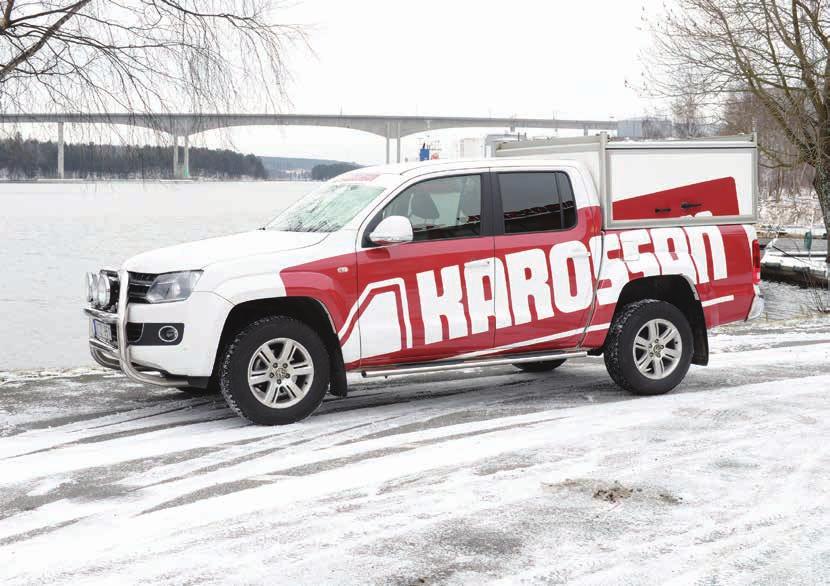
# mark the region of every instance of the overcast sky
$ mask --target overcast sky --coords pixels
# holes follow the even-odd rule
[[[641,30],[643,10],[655,13],[662,3],[642,0],[512,0],[508,2],[464,0],[359,0],[355,1],[307,0],[284,12],[283,20],[306,24],[312,52],[296,49],[289,53],[288,62],[293,78],[287,89],[291,102],[285,109],[296,112],[374,114],[396,114],[594,118],[640,116],[650,105],[625,85],[626,79],[638,83],[641,69],[638,55],[649,43],[649,35]],[[374,163],[384,158],[384,139],[353,131],[320,129],[287,129],[281,133],[249,129],[244,140],[234,132],[234,142],[241,148],[263,154],[286,155],[315,155]],[[416,136],[403,149],[415,149]],[[466,129],[460,136],[477,134]]]
[[[653,14],[660,10],[661,0],[512,0],[508,1],[462,0],[298,0],[293,6],[278,10],[275,20],[306,25],[309,47],[289,47],[285,56],[292,77],[286,89],[290,102],[283,105],[285,112],[324,113],[589,118],[620,118],[642,115],[651,105],[626,86],[626,81],[639,82],[641,70],[639,55],[649,44],[649,35],[641,29],[643,11]],[[193,142],[214,146],[224,145],[255,154],[329,158],[369,163],[383,162],[385,142],[381,137],[343,129],[253,127],[206,134]],[[485,134],[468,128],[457,132],[433,132],[429,137],[448,144],[455,138]],[[414,157],[418,141],[428,137],[418,134],[403,141],[404,156]],[[71,128],[66,139],[73,140]]]

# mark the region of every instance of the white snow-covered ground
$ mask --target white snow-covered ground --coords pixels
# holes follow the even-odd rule
[[[522,374],[508,368],[356,384],[349,399],[328,399],[316,415],[293,427],[265,428],[248,425],[213,398],[183,399],[177,392],[134,385],[116,375],[82,371],[38,377],[27,373],[4,373],[0,385],[0,582],[5,584],[262,583],[564,583],[825,584],[830,578],[830,321],[762,322],[721,329],[713,338],[711,366],[692,368],[685,383],[669,396],[634,399],[612,385],[600,361],[573,362],[545,375]]]

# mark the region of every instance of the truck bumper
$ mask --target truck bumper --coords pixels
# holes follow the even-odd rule
[[[747,316],[746,321],[752,320],[762,316],[765,308],[765,302],[762,291],[758,285],[754,285],[754,298]]]
[[[127,271],[119,271],[119,287],[118,312],[114,313],[88,308],[84,310],[90,321],[90,350],[94,359],[103,366],[123,371],[125,375],[138,382],[169,386],[183,386],[188,384],[187,379],[208,377],[212,374],[218,343],[227,317],[233,306],[229,301],[213,293],[207,292],[194,292],[187,300],[160,304],[128,304],[129,275]],[[175,324],[181,328],[181,337],[173,343],[166,343],[161,340],[151,343],[131,344],[128,338],[127,326],[129,324]],[[116,338],[112,341],[104,341],[96,338],[92,324],[93,320],[114,326]],[[158,374],[148,372],[157,370]]]

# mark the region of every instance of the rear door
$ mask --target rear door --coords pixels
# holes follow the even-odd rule
[[[361,248],[358,252],[359,322],[362,367],[451,358],[468,352],[491,349],[494,338],[494,329],[492,208],[487,172],[468,172],[419,180],[408,186],[386,203],[365,228]],[[385,246],[374,246],[367,236],[381,220],[392,215],[408,217],[413,227],[414,242]]]
[[[491,182],[495,195],[496,235],[495,239],[497,283],[502,272],[508,287],[496,290],[495,307],[510,311],[509,327],[497,329],[495,339],[495,351],[524,352],[539,350],[572,348],[578,345],[590,316],[594,295],[595,279],[591,264],[589,239],[598,233],[598,208],[579,209],[571,178],[566,170],[535,170],[511,171],[493,170]]]

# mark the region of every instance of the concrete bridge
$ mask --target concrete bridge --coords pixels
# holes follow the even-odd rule
[[[307,126],[347,128],[374,134],[386,138],[386,161],[390,162],[390,143],[393,138],[396,142],[396,160],[401,161],[401,139],[412,134],[434,130],[460,128],[506,128],[513,132],[516,128],[529,129],[559,129],[582,130],[585,135],[593,131],[615,131],[619,127],[616,120],[568,120],[564,119],[422,116],[329,115],[325,114],[196,114],[174,113],[32,113],[28,114],[0,114],[0,124],[56,124],[58,132],[58,159],[57,166],[59,177],[64,178],[64,124],[104,124],[142,127],[173,135],[173,170],[176,177],[189,178],[189,137],[213,129],[242,126]],[[183,161],[179,163],[179,137],[183,139]]]

